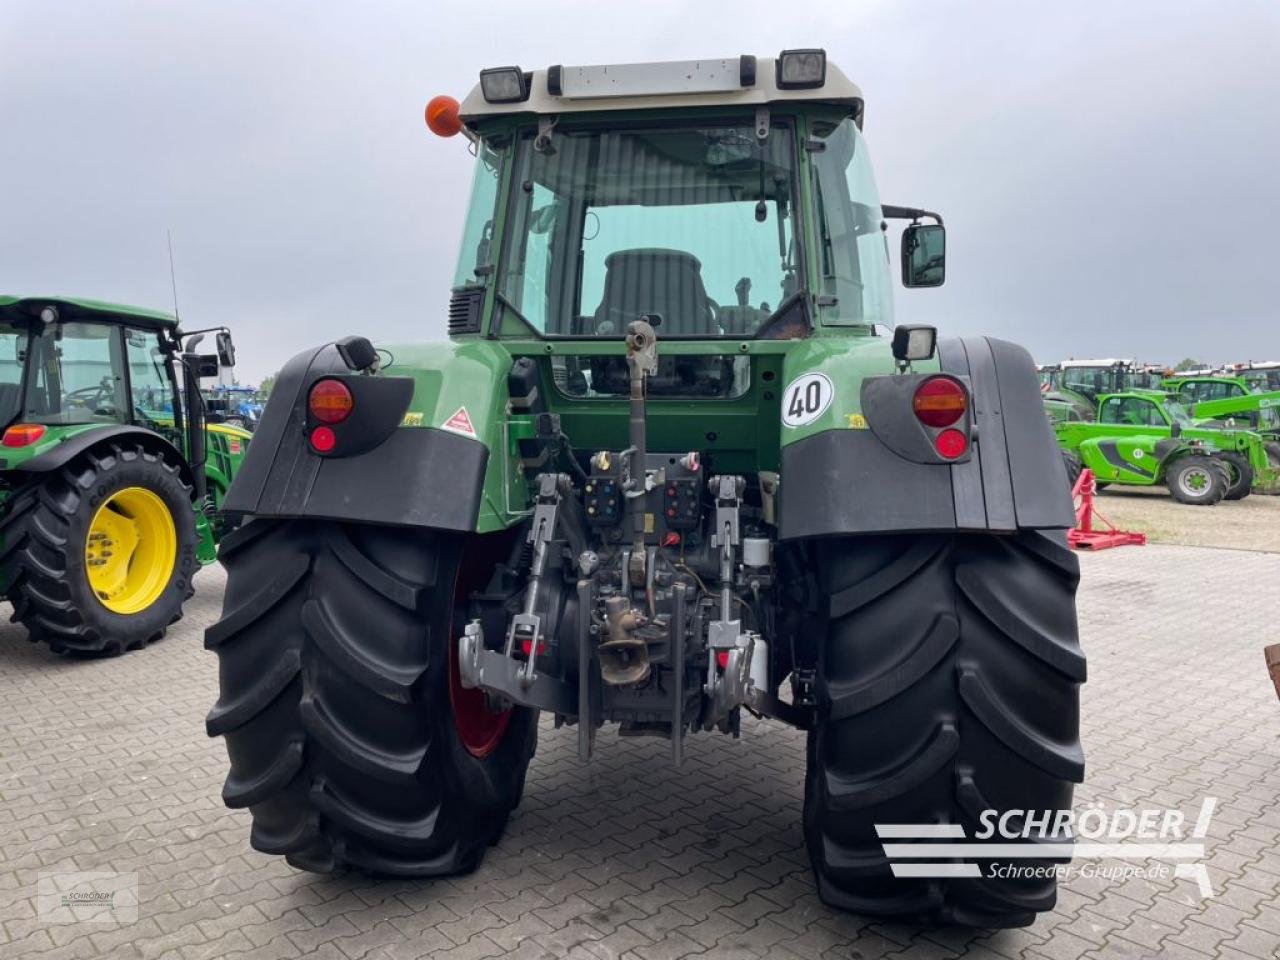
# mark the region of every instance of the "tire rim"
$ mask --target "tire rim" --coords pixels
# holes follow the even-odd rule
[[[490,711],[488,699],[482,690],[464,688],[461,683],[457,644],[459,631],[455,628],[458,621],[456,613],[464,604],[476,577],[463,575],[468,559],[464,557],[455,579],[453,598],[454,615],[451,619],[447,642],[449,670],[449,693],[455,730],[462,745],[472,756],[482,759],[492,754],[502,742],[513,713],[511,708],[498,712]]]
[[[111,612],[123,615],[136,614],[149,608],[163,593],[171,580],[177,559],[177,534],[173,516],[165,503],[154,491],[141,487],[127,487],[113,493],[98,507],[91,520],[85,546],[85,566],[88,582],[98,600]]]
[[[1189,496],[1200,497],[1204,495],[1212,485],[1212,480],[1207,469],[1203,467],[1193,467],[1183,472],[1179,479],[1179,484],[1184,492]]]

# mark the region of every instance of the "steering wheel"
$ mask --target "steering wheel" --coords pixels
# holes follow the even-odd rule
[[[69,404],[83,406],[92,410],[95,415],[108,416],[115,416],[117,412],[115,402],[114,389],[110,381],[105,381],[97,385],[76,389],[67,393],[65,399]]]

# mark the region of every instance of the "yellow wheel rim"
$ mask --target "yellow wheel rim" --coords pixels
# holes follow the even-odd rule
[[[85,547],[86,572],[91,589],[107,609],[118,614],[136,614],[150,607],[164,591],[170,581],[177,559],[177,536],[174,520],[166,504],[156,493],[141,487],[128,487],[115,492],[96,511],[91,522]]]

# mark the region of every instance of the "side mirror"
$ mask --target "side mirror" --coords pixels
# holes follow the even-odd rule
[[[943,284],[945,277],[945,227],[940,224],[913,224],[904,229],[901,248],[902,270],[902,281],[905,287],[935,287]]]
[[[231,368],[235,366],[235,352],[231,334],[225,330],[216,334],[216,348],[219,364],[225,368]]]

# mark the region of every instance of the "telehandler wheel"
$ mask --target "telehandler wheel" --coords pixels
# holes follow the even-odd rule
[[[183,603],[193,594],[197,539],[190,487],[182,480],[179,467],[137,445],[119,443],[92,450],[19,492],[0,528],[0,563],[14,609],[13,620],[24,624],[32,641],[46,641],[54,652],[110,656],[140,647],[163,636],[169,625],[181,617]]]
[[[1180,457],[1168,466],[1166,474],[1166,484],[1172,497],[1180,503],[1195,505],[1215,505],[1223,499],[1230,484],[1227,468],[1220,462],[1209,456],[1193,455]]]
[[[1228,477],[1228,485],[1223,500],[1239,500],[1249,496],[1254,481],[1254,471],[1247,457],[1237,452],[1231,451],[1222,451],[1215,455],[1226,469]]]
[[[1070,811],[1074,784],[1083,780],[1084,760],[1079,737],[1079,688],[1087,673],[1079,643],[1074,600],[1079,567],[1062,535],[1027,531],[1010,536],[986,535],[842,538],[819,543],[814,558],[829,609],[828,632],[818,665],[819,724],[809,733],[804,822],[806,838],[821,897],[832,906],[862,914],[991,928],[1022,926],[1055,906],[1057,882],[1051,876],[992,876],[993,868],[1044,866],[1054,858],[1055,837],[1037,837],[1046,850],[1045,860],[966,860],[979,865],[981,877],[895,878],[876,825],[956,825],[955,842],[977,843],[984,810],[999,816],[1010,810]]]
[[[492,713],[480,692],[461,689],[452,652],[463,625],[466,596],[486,585],[494,565],[492,538],[323,521],[250,520],[223,540],[219,557],[229,572],[221,620],[206,631],[205,645],[219,657],[220,697],[206,719],[208,735],[225,737],[231,767],[222,793],[226,805],[251,809],[251,845],[261,852],[283,855],[297,868],[326,873],[347,866],[377,874],[431,876],[470,871],[498,837],[521,796],[527,766],[536,746],[537,712],[524,708]]]

